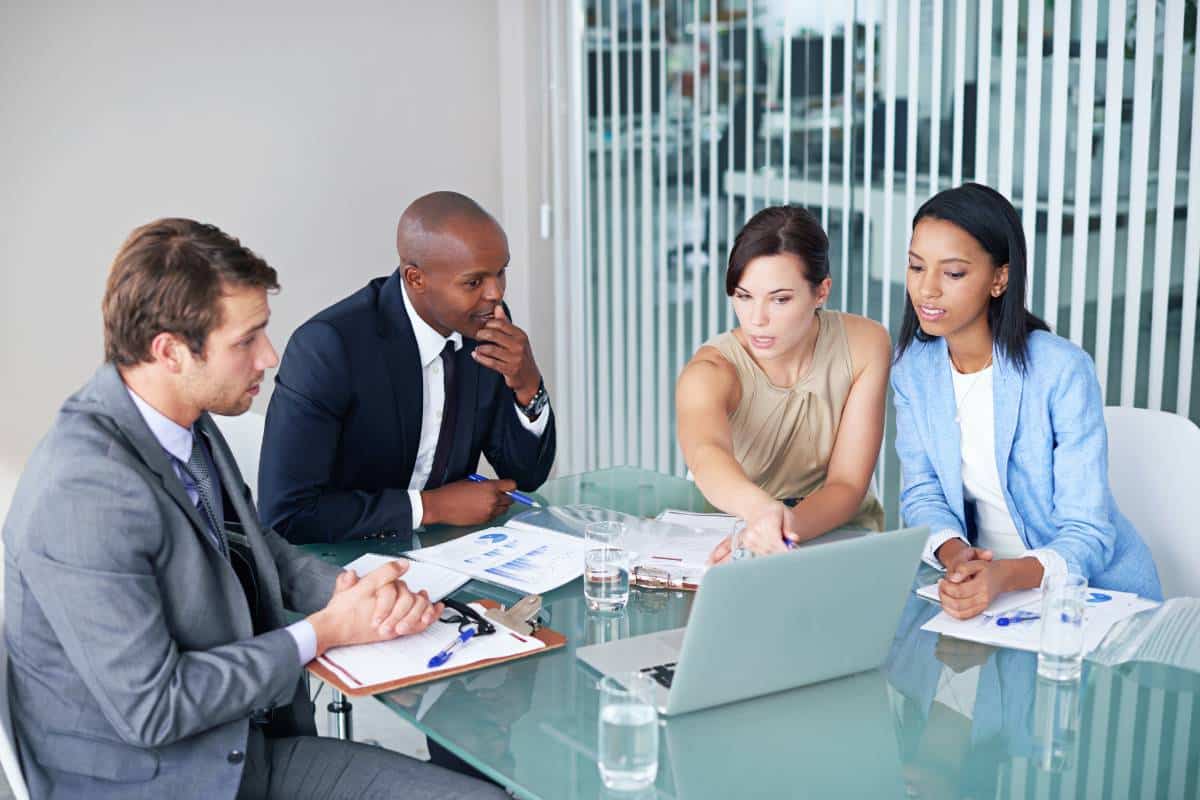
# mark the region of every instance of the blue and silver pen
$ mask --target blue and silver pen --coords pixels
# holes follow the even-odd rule
[[[463,630],[445,647],[431,658],[426,666],[431,669],[439,667],[445,664],[451,657],[455,651],[464,645],[476,634],[477,630],[475,627],[468,627]]]
[[[536,508],[542,508],[541,504],[522,492],[514,490],[512,491],[504,492],[519,503]],[[477,482],[483,482],[490,479],[477,473],[473,473],[467,476],[470,481]]]
[[[1025,611],[1018,611],[1014,613],[998,617],[995,623],[999,626],[1006,626],[1022,622],[1040,619],[1040,615]]]

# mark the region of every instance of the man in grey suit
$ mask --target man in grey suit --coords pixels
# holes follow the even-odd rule
[[[102,798],[233,797],[504,797],[497,787],[377,748],[315,736],[311,705],[301,679],[303,665],[331,646],[378,641],[425,630],[442,610],[399,580],[407,566],[393,563],[360,579],[299,551],[259,525],[252,499],[223,438],[207,413],[245,413],[276,353],[266,335],[268,291],[277,289],[276,273],[264,261],[213,226],[167,218],[134,230],[113,262],[103,303],[106,362],[65,405],[27,463],[4,527],[6,624],[11,706],[23,771],[33,796]],[[285,608],[309,616],[288,626]]]

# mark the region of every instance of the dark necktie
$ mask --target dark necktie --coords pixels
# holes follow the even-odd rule
[[[445,484],[449,458],[453,443],[458,404],[456,392],[455,357],[455,350],[453,341],[448,341],[440,354],[442,360],[444,383],[444,404],[441,423],[430,474],[426,484],[426,488],[437,488]]]
[[[204,446],[199,434],[194,434],[192,450],[186,468],[192,479],[199,495],[197,508],[208,523],[210,535],[214,537],[222,554],[227,555],[224,539],[220,532],[219,518],[215,512],[213,482],[203,450]]]

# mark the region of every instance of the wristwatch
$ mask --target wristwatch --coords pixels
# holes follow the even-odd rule
[[[526,406],[517,405],[522,414],[531,422],[536,420],[549,401],[548,393],[545,391],[544,380],[539,382],[539,387],[530,401]]]

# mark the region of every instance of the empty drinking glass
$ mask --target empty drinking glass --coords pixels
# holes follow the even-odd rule
[[[655,706],[656,684],[646,675],[634,672],[621,676],[619,680],[612,677],[604,677],[598,685],[600,694],[598,732],[599,771],[604,785],[610,789],[628,791],[644,788],[655,782],[658,769],[658,718]]]
[[[1041,638],[1038,659],[1038,674],[1048,679],[1063,681],[1077,680],[1081,675],[1083,651],[1083,626],[1087,597],[1087,579],[1079,575],[1068,574],[1064,575],[1046,575],[1042,584]]]

